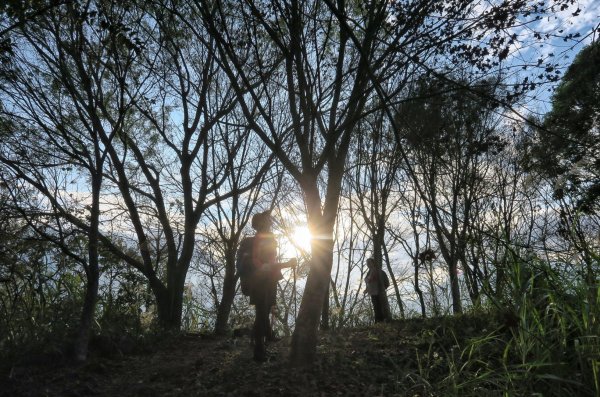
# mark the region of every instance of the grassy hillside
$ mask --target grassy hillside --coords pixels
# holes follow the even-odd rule
[[[289,368],[286,361],[289,340],[284,339],[271,345],[269,363],[253,363],[249,338],[219,338],[196,334],[177,335],[140,343],[124,353],[125,348],[96,341],[93,356],[86,366],[76,367],[61,364],[60,358],[30,358],[15,366],[3,370],[0,391],[1,396],[204,396],[268,396],[273,395],[320,396],[478,396],[527,395],[560,396],[598,396],[598,335],[579,335],[575,328],[562,335],[560,328],[541,330],[542,323],[525,325],[524,319],[513,315],[480,313],[463,316],[408,320],[321,334],[318,360],[313,367],[305,369]]]

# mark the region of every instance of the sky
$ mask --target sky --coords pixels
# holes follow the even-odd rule
[[[570,8],[553,16],[541,19],[533,28],[542,34],[542,40],[536,39],[532,29],[524,28],[517,30],[521,44],[513,48],[511,55],[507,62],[520,62],[531,63],[540,58],[558,64],[563,73],[573,60],[578,52],[586,45],[599,38],[600,34],[598,27],[600,23],[600,0],[578,0]],[[536,91],[532,92],[528,101],[523,104],[524,111],[542,114],[550,109],[550,101],[554,84],[540,86]],[[305,246],[307,238],[305,226],[295,230],[295,237],[298,243]],[[79,183],[69,187],[71,192],[79,195],[85,195],[83,185]],[[283,242],[282,253],[284,257],[292,256],[294,252],[289,243]],[[578,33],[582,36],[574,40],[563,41],[560,36]],[[115,196],[104,197],[105,205],[109,206],[120,200]],[[398,257],[393,259],[398,262],[406,259]],[[573,15],[578,8],[580,11],[577,16]],[[546,34],[550,38],[550,42],[545,40]],[[77,198],[84,199],[80,196]]]
[[[535,24],[529,27],[524,27],[516,30],[520,43],[513,48],[508,62],[536,63],[538,59],[543,59],[543,66],[548,62],[557,64],[562,76],[575,57],[583,47],[600,38],[600,0],[578,0],[572,6],[564,11],[560,11],[553,15],[545,17]],[[530,94],[529,99],[524,105],[525,110],[541,115],[550,110],[552,92],[558,83],[540,84],[537,89]],[[579,34],[580,37],[568,40],[562,39],[569,34]],[[530,70],[531,74],[536,75],[540,73],[540,69]],[[534,35],[534,31],[540,32],[538,39]]]

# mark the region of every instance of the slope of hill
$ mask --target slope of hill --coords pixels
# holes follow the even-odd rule
[[[164,339],[129,354],[100,355],[102,349],[96,348],[87,364],[77,367],[62,364],[58,361],[39,360],[7,369],[0,382],[0,396],[298,396],[467,396],[536,395],[594,395],[594,386],[585,383],[577,367],[565,365],[566,361],[535,366],[535,357],[518,357],[513,348],[516,335],[513,319],[481,314],[466,316],[405,320],[336,332],[323,332],[320,337],[318,360],[311,368],[290,368],[287,364],[289,340],[284,339],[269,346],[271,360],[262,364],[254,363],[249,338],[220,338],[196,334],[179,335]],[[560,376],[556,371],[563,371],[565,376]]]

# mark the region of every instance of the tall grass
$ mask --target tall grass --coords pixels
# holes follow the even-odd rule
[[[545,395],[589,395],[600,396],[600,386],[598,382],[598,369],[600,361],[600,336],[598,300],[600,289],[597,283],[589,284],[589,278],[579,274],[570,267],[550,264],[537,258],[527,262],[516,260],[513,267],[513,288],[517,287],[511,310],[517,314],[518,324],[510,329],[511,337],[506,344],[503,355],[504,372],[506,377],[530,394],[539,393]]]
[[[427,388],[432,395],[463,396],[479,396],[483,393],[490,396],[600,396],[600,312],[598,306],[600,299],[600,288],[597,282],[590,284],[589,280],[599,278],[582,277],[570,268],[549,263],[537,258],[525,261],[515,256],[510,271],[510,282],[506,295],[500,300],[494,301],[493,309],[473,314],[465,321],[457,320],[449,327],[438,327],[435,337],[431,338],[429,348],[417,353],[418,367],[420,378],[427,381]],[[473,320],[490,326],[480,328],[472,335],[465,331]],[[481,333],[487,327],[487,332]]]

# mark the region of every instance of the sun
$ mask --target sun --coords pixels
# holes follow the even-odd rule
[[[296,226],[291,236],[291,241],[294,246],[300,251],[310,252],[312,236],[309,230],[306,226]]]
[[[310,253],[311,249],[311,239],[313,238],[309,230],[306,226],[294,226],[287,229],[287,232],[280,236],[283,238],[279,241],[279,246],[282,259],[298,258]]]

